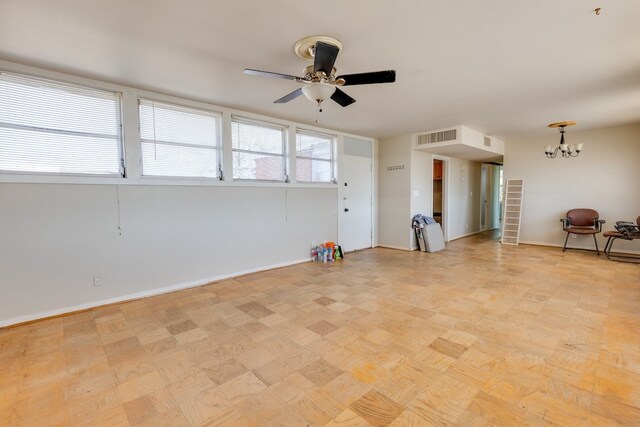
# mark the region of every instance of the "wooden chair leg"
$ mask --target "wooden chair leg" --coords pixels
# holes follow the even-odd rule
[[[599,254],[599,250],[596,236],[594,233],[593,236],[596,248],[597,254],[598,256]]]
[[[563,248],[563,252],[565,252],[569,236],[570,233],[567,232],[567,236],[566,236]]]

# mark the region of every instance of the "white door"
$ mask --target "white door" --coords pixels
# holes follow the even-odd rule
[[[481,167],[481,172],[480,195],[480,231],[485,231],[487,228],[487,213],[488,205],[487,198],[488,200],[487,187],[488,183],[487,176],[487,166],[483,164]]]
[[[344,153],[341,166],[340,177],[339,205],[342,229],[342,238],[340,243],[346,252],[372,247],[372,155],[373,149],[371,141],[344,137]]]

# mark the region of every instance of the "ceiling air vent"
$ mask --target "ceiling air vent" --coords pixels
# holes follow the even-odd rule
[[[484,145],[487,147],[491,147],[491,138],[487,136],[484,136]]]
[[[441,142],[454,141],[457,139],[457,129],[448,130],[418,135],[417,140],[417,146]]]

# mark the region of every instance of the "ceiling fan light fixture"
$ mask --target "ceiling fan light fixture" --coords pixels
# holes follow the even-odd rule
[[[336,39],[326,36],[310,36],[300,40],[295,44],[294,51],[302,58],[314,62],[304,68],[303,77],[299,77],[282,73],[249,69],[244,70],[245,74],[289,80],[303,84],[303,86],[275,101],[275,105],[289,102],[302,95],[318,105],[318,111],[322,112],[321,103],[329,98],[342,107],[346,107],[357,101],[339,88],[343,86],[365,85],[385,83],[392,83],[396,81],[396,70],[389,70],[359,73],[337,76],[335,61],[342,48],[342,44]]]
[[[302,91],[306,98],[315,103],[319,103],[332,96],[336,89],[336,87],[330,84],[319,82],[317,83],[311,83],[303,87]]]

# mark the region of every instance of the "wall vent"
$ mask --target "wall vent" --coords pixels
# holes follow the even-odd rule
[[[387,166],[386,169],[387,171],[391,171],[404,170],[405,166],[406,165],[395,165],[391,166]]]
[[[457,129],[453,129],[449,130],[417,135],[417,145],[420,146],[433,143],[453,141],[457,140]]]
[[[484,145],[487,147],[491,147],[491,138],[487,136],[484,136]]]

